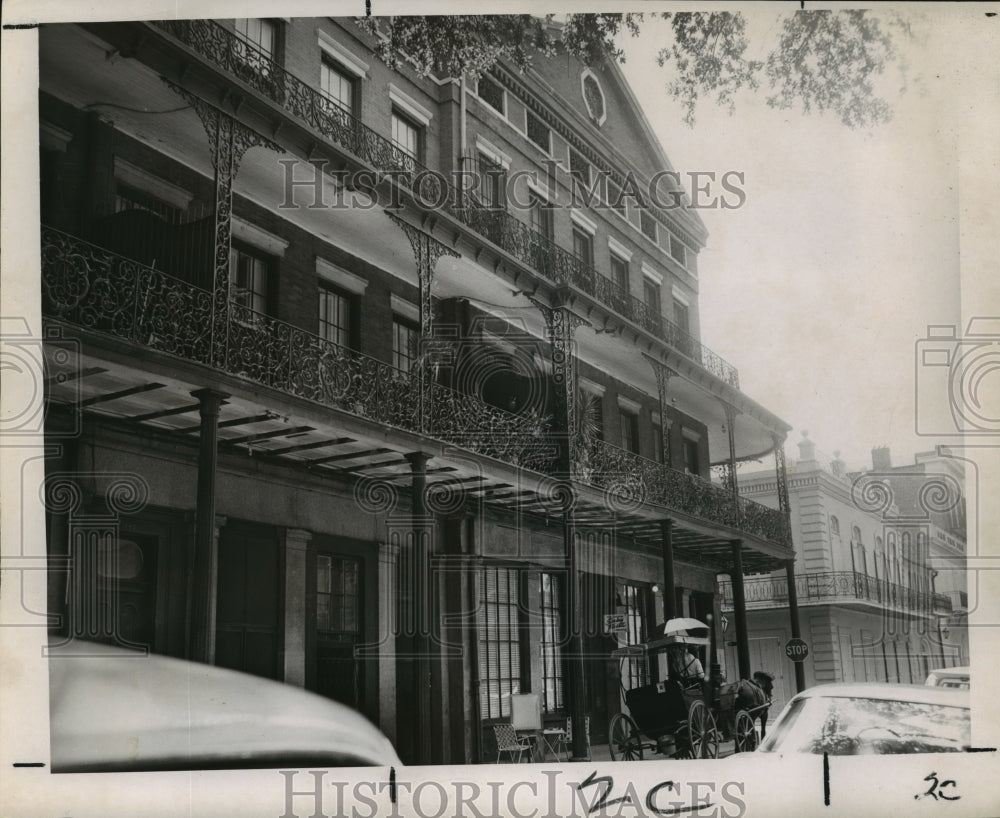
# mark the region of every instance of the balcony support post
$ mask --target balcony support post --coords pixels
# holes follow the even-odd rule
[[[434,606],[430,565],[433,519],[427,509],[426,498],[428,453],[417,451],[406,455],[411,471],[411,517],[394,520],[395,524],[408,524],[409,532],[399,528],[397,536],[401,546],[398,558],[399,618],[397,624],[397,671],[396,675],[397,741],[401,756],[407,764],[428,764],[434,762],[431,712],[432,704],[433,620]],[[444,732],[443,724],[438,732]]]
[[[573,730],[572,761],[586,761],[589,752],[586,725],[586,689],[583,653],[583,618],[580,573],[575,536],[575,524],[573,512],[574,490],[571,483],[574,467],[578,407],[577,366],[573,337],[575,329],[584,321],[564,306],[553,306],[533,301],[545,319],[551,351],[552,379],[554,390],[554,430],[558,452],[554,476],[565,481],[565,488],[561,491],[564,555],[567,561],[567,604],[569,632],[567,661],[569,665],[569,710]]]
[[[658,398],[661,426],[661,463],[668,467],[672,467],[671,448],[669,444],[669,431],[672,424],[667,411],[669,403],[668,398],[668,387],[670,378],[678,374],[657,360],[647,356],[648,360],[653,368],[657,383]]]
[[[393,212],[386,210],[384,214],[405,233],[410,243],[417,269],[419,293],[419,347],[416,360],[418,385],[418,419],[420,432],[431,433],[430,414],[432,403],[433,367],[439,358],[434,347],[432,287],[434,273],[438,260],[445,255],[457,258],[461,255],[436,239],[428,233],[405,221]]]
[[[794,559],[785,560],[786,579],[788,591],[788,598],[791,634],[792,638],[801,638],[797,601],[797,591],[795,582]],[[797,693],[805,690],[805,678],[803,662],[794,662],[794,668]]]
[[[558,454],[556,473],[570,480],[572,475],[575,453],[575,440],[578,422],[578,393],[577,360],[574,348],[574,330],[585,321],[564,306],[550,306],[533,299],[536,306],[542,313],[546,323],[548,338],[551,348],[552,380],[554,388],[554,430],[557,436]]]
[[[241,161],[251,147],[266,147],[281,153],[278,145],[255,131],[226,112],[208,103],[184,88],[165,80],[170,87],[190,104],[200,118],[209,140],[210,156],[214,171],[214,237],[211,266],[212,274],[211,288],[213,293],[211,343],[213,366],[223,368],[226,364],[230,299],[230,262],[232,231],[232,206],[233,186]]]
[[[731,547],[732,563],[731,574],[733,593],[733,603],[737,643],[737,651],[739,675],[739,679],[749,679],[751,674],[748,637],[741,548],[742,540],[731,540]]]
[[[788,490],[786,462],[784,451],[785,435],[773,435],[778,499],[779,509],[786,517],[790,517],[790,506]]]
[[[737,524],[742,522],[742,510],[740,506],[739,488],[738,487],[735,424],[736,417],[739,413],[737,409],[725,401],[720,401],[724,409],[726,420],[726,429],[728,440],[729,459],[727,465],[728,473],[727,477],[728,487],[733,497]]]
[[[214,662],[215,628],[215,606],[218,551],[217,522],[215,511],[216,482],[218,447],[217,443],[218,423],[221,408],[227,395],[211,389],[202,389],[191,394],[198,399],[200,420],[195,537],[192,566],[191,635],[191,659],[208,664]]]
[[[673,520],[665,519],[660,522],[662,556],[664,571],[663,599],[664,621],[668,621],[676,616],[675,593],[675,582],[673,558],[673,542],[672,538],[673,526]]]

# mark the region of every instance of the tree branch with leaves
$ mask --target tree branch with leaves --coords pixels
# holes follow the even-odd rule
[[[832,113],[850,128],[868,128],[891,120],[891,104],[878,93],[877,82],[892,64],[905,76],[906,68],[896,41],[911,36],[909,25],[895,12],[808,10],[784,14],[776,41],[752,43],[746,18],[740,12],[683,12],[655,14],[481,15],[372,17],[358,20],[360,26],[374,36],[377,56],[395,70],[405,61],[421,74],[444,77],[479,76],[503,60],[522,72],[529,70],[534,59],[569,54],[589,66],[625,61],[622,36],[638,36],[649,17],[664,19],[670,39],[657,53],[656,62],[671,73],[664,87],[669,97],[683,106],[687,123],[693,126],[698,102],[707,102],[733,112],[740,92],[765,93],[765,102],[773,108]],[[753,45],[761,58],[747,57]]]

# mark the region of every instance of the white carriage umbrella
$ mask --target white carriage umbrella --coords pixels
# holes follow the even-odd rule
[[[700,620],[684,617],[677,617],[659,625],[654,629],[652,637],[653,641],[666,641],[678,644],[709,644],[709,626]]]
[[[708,625],[696,619],[684,617],[679,617],[666,621],[662,627],[661,635],[666,636],[674,634],[678,635],[697,636],[707,636],[709,629]]]

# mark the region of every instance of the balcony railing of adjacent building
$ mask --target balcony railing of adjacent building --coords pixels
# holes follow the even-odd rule
[[[42,230],[42,284],[44,316],[223,371],[256,383],[376,422],[432,437],[515,466],[546,474],[552,474],[557,447],[548,421],[535,415],[509,413],[473,397],[336,344],[290,324],[230,303],[228,320],[220,323],[213,314],[212,292],[46,226]],[[612,492],[627,503],[648,501],[714,524],[721,524],[777,543],[789,543],[787,523],[782,513],[734,495],[708,482],[599,441],[574,460],[574,479]]]
[[[950,601],[945,595],[918,590],[857,572],[812,572],[795,575],[795,583],[798,605],[816,602],[830,603],[862,601],[875,603],[883,607],[927,614],[952,610]],[[749,577],[744,579],[745,601],[748,608],[786,607],[788,603],[788,587],[786,577]],[[723,606],[731,608],[733,604],[732,584],[730,580],[719,580]]]
[[[616,497],[615,501],[627,504],[645,501],[678,509],[697,517],[714,520],[774,542],[791,543],[787,518],[781,512],[742,497],[738,498],[731,492],[697,476],[676,470],[604,441],[595,440],[577,454],[574,478],[606,490]]]
[[[738,369],[601,273],[504,210],[471,203],[468,196],[395,145],[392,141],[372,130],[320,92],[282,68],[266,54],[212,20],[156,21],[158,26],[224,70],[239,78],[375,170],[391,174],[391,178],[429,202],[444,202],[449,213],[472,230],[556,284],[574,286],[659,339],[733,387],[739,388]]]

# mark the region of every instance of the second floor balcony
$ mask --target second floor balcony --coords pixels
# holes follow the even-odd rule
[[[950,612],[952,607],[949,598],[943,594],[924,591],[873,577],[864,573],[848,571],[826,571],[799,574],[794,578],[797,601],[799,607],[818,604],[853,605],[859,603],[868,604],[883,610],[893,610],[922,615]],[[761,577],[746,577],[743,582],[747,610],[788,608],[788,585],[786,577]],[[723,608],[733,610],[733,592],[731,580],[720,580]]]
[[[553,475],[559,443],[550,420],[535,413],[514,414],[436,382],[418,367],[408,372],[341,346],[295,326],[231,303],[222,317],[214,313],[212,292],[50,228],[42,229],[43,314],[64,324],[114,339],[142,354],[158,353],[198,365],[383,426],[425,436],[539,475]],[[786,518],[778,511],[739,497],[721,487],[598,440],[574,449],[572,480],[611,494],[631,508],[676,512],[699,526],[722,527],[733,536],[743,532],[759,540],[785,546],[790,542]]]

